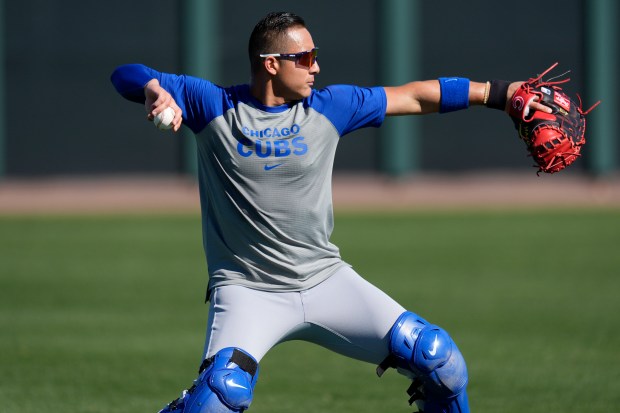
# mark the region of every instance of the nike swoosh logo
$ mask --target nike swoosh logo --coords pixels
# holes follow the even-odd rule
[[[226,379],[226,384],[230,387],[245,389],[247,390],[247,388],[246,387],[236,383],[231,379],[227,380]]]
[[[284,164],[282,163],[278,164],[270,165],[265,165],[264,168],[265,171],[268,171],[278,167]]]
[[[430,349],[428,352],[430,356],[435,356],[437,352],[437,349],[439,345],[439,343],[437,335],[436,334],[435,339],[433,343],[433,347],[431,351]]]

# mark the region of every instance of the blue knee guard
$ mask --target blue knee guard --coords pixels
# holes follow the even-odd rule
[[[224,348],[213,356],[205,360],[201,366],[199,376],[190,389],[183,392],[180,398],[174,401],[159,413],[240,413],[248,409],[252,401],[253,391],[258,375],[258,363],[248,354],[238,348]]]
[[[430,323],[411,312],[405,312],[398,319],[392,328],[390,335],[389,347],[390,355],[377,369],[377,373],[380,377],[387,368],[392,367],[413,380],[408,392],[411,397],[409,403],[415,402],[426,413],[468,413],[469,409],[466,390],[468,379],[466,364],[459,350],[446,331],[439,327]]]

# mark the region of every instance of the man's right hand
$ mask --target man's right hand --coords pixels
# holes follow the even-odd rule
[[[157,79],[152,79],[144,86],[145,98],[145,108],[147,112],[147,119],[151,121],[160,113],[164,111],[167,107],[171,107],[175,112],[175,117],[172,123],[173,127],[172,129],[175,133],[180,129],[182,122],[182,111],[175,101],[171,94],[161,87]]]

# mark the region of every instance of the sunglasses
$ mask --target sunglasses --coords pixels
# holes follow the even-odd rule
[[[296,65],[309,69],[316,63],[317,59],[317,55],[318,47],[316,47],[311,50],[293,54],[284,54],[280,53],[266,54],[262,54],[258,55],[262,58],[271,57],[277,57],[287,59],[294,60]]]

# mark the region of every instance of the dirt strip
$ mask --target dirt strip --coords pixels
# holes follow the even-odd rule
[[[538,177],[534,174],[485,173],[485,174],[439,175],[428,175],[399,180],[392,180],[379,177],[372,177],[367,180],[344,176],[334,180],[334,205],[349,209],[386,209],[390,210],[411,209],[459,209],[528,208],[551,207],[564,208],[587,207],[620,207],[620,181],[618,177],[603,179],[593,179],[581,176],[571,176],[547,175]]]
[[[476,174],[444,175],[424,175],[395,180],[390,178],[373,175],[335,175],[333,182],[334,204],[336,211],[355,210],[406,210],[524,208],[548,207],[555,208],[599,207],[620,208],[620,176],[599,179],[559,174],[538,177],[534,174],[487,173]],[[196,181],[190,177],[168,176],[119,176],[90,178],[6,179],[0,182],[0,214],[56,214],[111,213],[195,212],[200,208]]]

